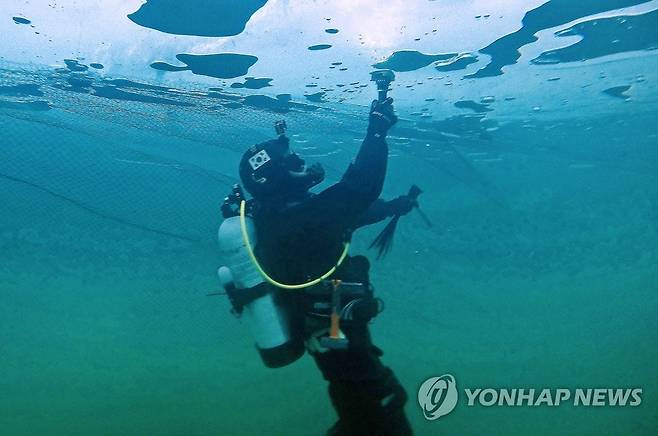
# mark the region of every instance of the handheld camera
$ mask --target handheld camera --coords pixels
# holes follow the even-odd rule
[[[391,82],[395,81],[395,75],[393,71],[389,70],[378,70],[371,72],[371,81],[374,81],[376,84],[378,92],[378,99],[380,102],[384,101],[387,97],[387,92],[391,90],[389,87]]]

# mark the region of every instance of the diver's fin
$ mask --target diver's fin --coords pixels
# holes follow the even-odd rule
[[[396,229],[397,223],[399,221],[400,215],[395,215],[381,232],[370,245],[369,248],[377,247],[378,251],[377,259],[384,257],[390,251],[392,247],[394,234]]]
[[[378,251],[377,259],[383,258],[391,249],[393,242],[393,238],[400,215],[396,214],[370,245],[369,248],[377,247]],[[417,202],[415,208],[420,212],[423,219],[429,227],[431,227],[431,223],[425,214],[419,209],[417,201],[418,196],[423,192],[418,186],[414,184],[410,188],[407,194],[408,197]]]

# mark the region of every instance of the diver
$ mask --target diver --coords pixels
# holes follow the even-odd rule
[[[388,157],[387,132],[397,121],[391,98],[372,101],[366,136],[355,158],[339,181],[316,195],[309,190],[324,180],[324,171],[319,163],[306,167],[305,161],[290,149],[284,123],[277,125],[278,138],[251,147],[242,157],[239,167],[241,182],[253,198],[247,202],[238,186],[226,200],[222,210],[225,218],[219,233],[220,244],[229,258],[230,270],[223,266],[219,272],[235,311],[254,318],[252,326],[258,349],[265,364],[270,367],[284,366],[299,358],[306,350],[314,359],[323,376],[329,383],[329,396],[339,418],[327,435],[411,435],[412,431],[404,411],[407,394],[392,371],[381,362],[382,351],[372,343],[368,323],[383,309],[383,302],[375,296],[369,278],[369,262],[366,257],[346,255],[351,235],[358,228],[395,216],[405,215],[417,205],[415,197],[406,194],[387,202],[379,198],[386,174]],[[258,272],[244,272],[255,266]]]

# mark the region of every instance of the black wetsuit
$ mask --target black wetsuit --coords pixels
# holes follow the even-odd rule
[[[280,201],[259,202],[253,213],[258,234],[257,255],[266,271],[274,278],[284,283],[302,283],[320,276],[336,264],[346,242],[356,228],[379,221],[394,214],[391,203],[379,199],[387,170],[388,148],[383,136],[369,132],[364,140],[356,158],[339,182],[316,195],[309,194],[283,205]],[[355,316],[353,321],[341,321],[341,328],[350,343],[347,350],[310,351],[329,386],[330,398],[340,418],[333,434],[360,435],[408,435],[412,433],[403,410],[407,395],[390,369],[380,362],[381,350],[372,344],[367,323],[376,313],[376,302],[374,313],[367,313],[374,306],[366,304],[365,315]],[[309,306],[318,298],[307,291],[281,291],[289,306],[295,307],[295,329],[304,334],[306,339],[320,326],[329,327],[328,318],[309,316]],[[332,278],[361,283],[371,292],[365,294],[366,303],[374,301],[368,275],[369,263],[362,255],[347,258]]]

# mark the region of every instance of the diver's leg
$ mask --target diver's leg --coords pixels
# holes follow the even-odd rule
[[[332,402],[339,416],[339,431],[336,435],[385,435],[398,436],[411,435],[412,431],[404,412],[404,405],[407,400],[407,395],[389,368],[386,374],[379,379],[360,381],[352,381],[340,380],[330,381],[329,391]]]
[[[329,382],[329,392],[332,403],[339,417],[339,422],[328,434],[353,436],[366,435],[407,436],[413,433],[404,412],[404,406],[407,400],[407,394],[391,370],[380,362],[381,351],[371,343],[367,325],[360,324],[347,326],[343,330],[350,342],[350,347],[346,350],[330,350],[323,352],[315,351],[311,353],[324,376]]]

